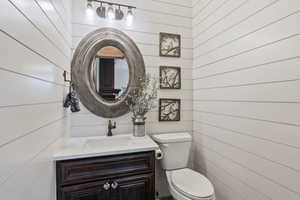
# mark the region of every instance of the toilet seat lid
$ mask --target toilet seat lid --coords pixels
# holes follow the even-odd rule
[[[175,170],[171,172],[171,178],[172,184],[177,190],[179,192],[190,198],[194,199],[205,198],[210,197],[214,195],[214,190],[213,186],[209,180],[206,177],[199,173],[187,168],[183,169],[177,170]]]

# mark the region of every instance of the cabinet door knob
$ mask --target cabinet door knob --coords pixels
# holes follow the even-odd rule
[[[110,184],[108,182],[103,185],[104,190],[109,190],[110,188]]]
[[[112,188],[115,189],[118,187],[118,184],[115,180],[111,185]]]

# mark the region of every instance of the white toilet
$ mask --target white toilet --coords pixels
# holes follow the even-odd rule
[[[199,173],[191,169],[187,168],[192,140],[191,134],[186,133],[172,133],[168,134],[160,134],[152,136],[154,140],[158,143],[163,154],[162,162],[162,166],[166,173],[167,178],[170,192],[175,200],[215,200],[214,188],[212,184],[206,177]]]

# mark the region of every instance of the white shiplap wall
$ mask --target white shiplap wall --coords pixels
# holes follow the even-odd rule
[[[114,27],[124,32],[132,38],[142,52],[145,61],[146,71],[158,77],[160,65],[175,66],[180,66],[182,73],[182,90],[163,90],[159,92],[159,96],[163,98],[180,98],[182,102],[181,122],[158,122],[158,108],[148,113],[146,124],[148,134],[169,132],[192,131],[193,117],[192,111],[193,107],[192,99],[192,58],[193,51],[192,40],[192,11],[191,0],[126,0],[112,1],[132,5],[137,7],[133,24],[131,26],[127,26],[125,21],[120,22],[104,20],[95,15],[90,15],[86,13],[86,0],[77,0],[73,2],[73,15],[72,19],[73,35],[73,50],[75,49],[82,38],[87,34],[99,28],[108,27]],[[82,112],[71,114],[71,136],[81,136],[104,135],[107,131],[107,119],[95,116],[81,106]],[[167,58],[159,57],[159,32],[165,32],[181,34],[182,38],[182,58]],[[112,130],[114,134],[132,134],[132,127],[131,114],[114,119],[117,123],[117,129]],[[156,186],[160,196],[169,196],[166,179],[161,177],[165,176],[158,166],[157,175]]]
[[[193,40],[194,56],[193,63],[194,135],[195,167],[209,176],[216,188],[218,200],[271,200],[300,200],[300,123],[299,119],[300,107],[299,94],[300,66],[300,2],[285,0],[193,0]]]
[[[0,199],[19,200],[31,200],[36,199],[51,200],[55,199],[55,179],[54,164],[51,158],[54,145],[58,138],[62,137],[67,130],[67,125],[62,103],[65,87],[62,75],[64,70],[70,70],[71,40],[71,0],[28,0],[24,1],[14,0],[0,0],[0,7],[0,87],[1,92],[0,105],[0,122],[1,126],[0,141]]]
[[[91,14],[86,13],[86,0],[79,0],[73,3],[73,15],[72,19],[73,25],[73,48],[75,49],[80,41],[86,34],[99,28],[108,27],[114,27],[119,29],[124,32],[132,38],[142,52],[146,66],[146,71],[158,77],[160,65],[179,66],[182,68],[182,90],[168,90],[160,91],[160,96],[167,98],[178,98],[182,99],[182,113],[180,122],[158,122],[158,109],[154,110],[147,115],[147,130],[148,134],[164,132],[192,131],[192,52],[192,13],[191,1],[181,0],[172,1],[168,0],[152,0],[148,1],[142,0],[136,0],[118,1],[127,4],[138,7],[135,13],[135,20],[131,26],[127,26],[125,21],[120,22],[107,20],[99,18],[95,13]],[[72,114],[72,136],[104,135],[107,131],[107,120],[96,116],[84,109],[80,113]],[[165,32],[181,34],[182,38],[182,58],[165,58],[159,57],[159,32]],[[129,114],[113,120],[117,121],[117,129],[113,130],[115,134],[119,134],[132,133],[132,128],[131,115]]]

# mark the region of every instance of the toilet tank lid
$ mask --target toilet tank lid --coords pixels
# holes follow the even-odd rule
[[[192,141],[192,138],[190,134],[186,132],[181,132],[183,133],[174,133],[158,134],[152,136],[153,140],[157,142],[158,143],[169,143],[184,142],[188,142]]]

